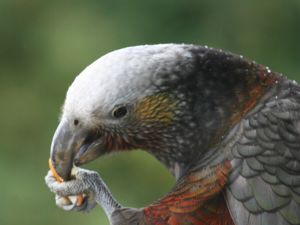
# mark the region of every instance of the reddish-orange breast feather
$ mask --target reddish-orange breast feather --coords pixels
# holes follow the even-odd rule
[[[144,209],[144,212],[146,224],[153,225],[222,225],[230,225],[234,224],[232,220],[221,192],[227,180],[227,176],[230,170],[231,166],[228,161],[223,164],[205,171],[200,171],[192,172],[189,174],[175,186],[174,190],[158,202]]]

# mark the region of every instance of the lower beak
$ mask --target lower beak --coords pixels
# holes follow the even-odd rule
[[[71,179],[71,171],[74,164],[78,166],[86,163],[93,160],[99,156],[100,156],[103,151],[103,144],[102,137],[96,136],[95,133],[89,131],[79,126],[73,127],[66,121],[62,120],[58,126],[53,137],[51,148],[50,157],[52,164],[54,168],[58,174],[63,180],[67,180]]]

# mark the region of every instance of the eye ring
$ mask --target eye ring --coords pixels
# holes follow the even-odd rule
[[[123,105],[121,106],[119,106],[115,108],[112,112],[112,116],[115,118],[119,119],[122,118],[127,115],[128,111],[127,107]]]

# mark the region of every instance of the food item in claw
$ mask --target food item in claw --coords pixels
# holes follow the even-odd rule
[[[57,173],[52,163],[51,159],[49,159],[49,167],[53,175],[58,182],[64,182],[64,181]],[[83,204],[84,198],[82,194],[78,195],[77,194],[76,204],[77,206],[81,206]],[[71,205],[72,203],[71,199],[68,198],[70,197],[65,197],[68,203],[69,202]]]

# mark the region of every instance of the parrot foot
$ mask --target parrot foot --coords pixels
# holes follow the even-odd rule
[[[45,178],[45,181],[50,190],[55,194],[56,205],[61,208],[67,211],[74,211],[89,212],[98,204],[103,208],[106,214],[110,219],[113,212],[121,207],[116,201],[103,181],[98,173],[96,172],[76,167],[76,168],[72,170],[72,176],[75,178],[69,181],[58,182],[51,171],[49,171]],[[84,202],[80,205],[76,204],[76,195],[84,194]]]

